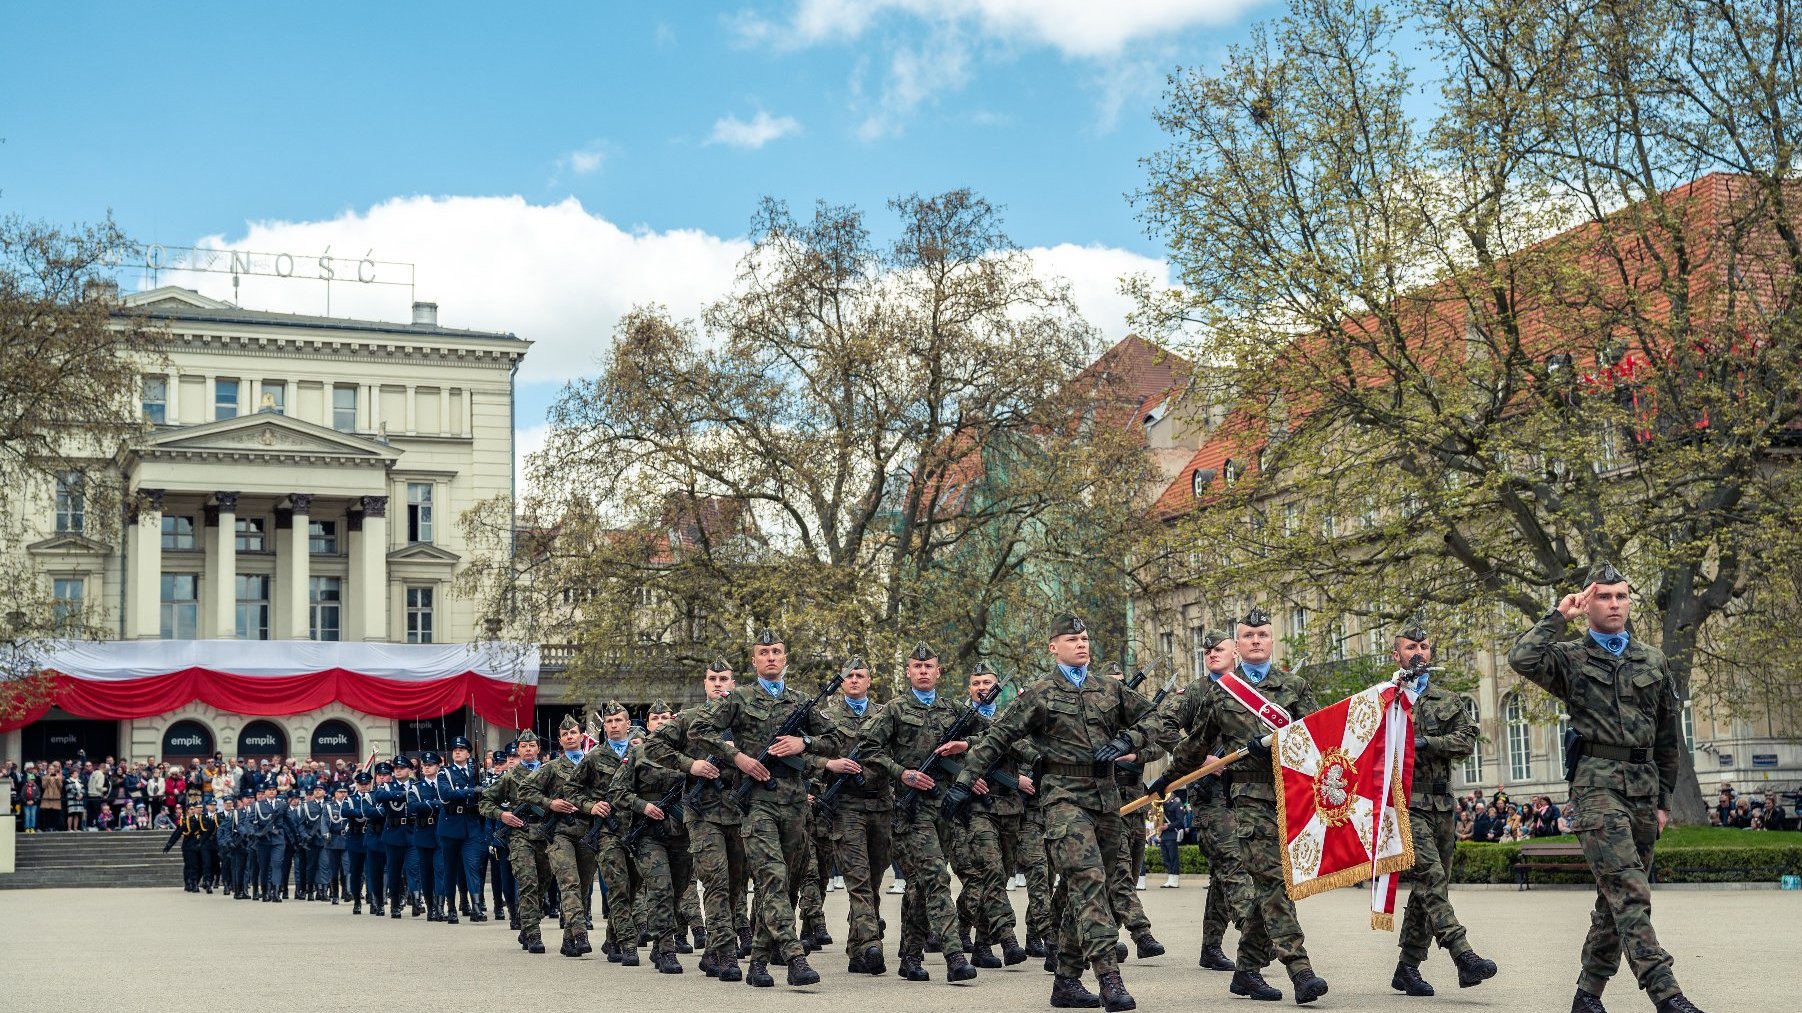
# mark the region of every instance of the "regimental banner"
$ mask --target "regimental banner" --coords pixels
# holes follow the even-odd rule
[[[1317,711],[1276,731],[1272,754],[1277,793],[1278,822],[1284,833],[1283,867],[1288,895],[1293,899],[1373,879],[1372,926],[1392,930],[1396,873],[1412,868],[1414,856],[1407,810],[1413,763],[1412,692],[1386,682]]]

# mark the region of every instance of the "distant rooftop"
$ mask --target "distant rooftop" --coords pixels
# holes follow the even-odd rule
[[[529,343],[514,334],[442,327],[434,323],[404,323],[285,313],[247,309],[177,286],[162,287],[125,295],[122,300],[125,306],[144,311],[157,319],[211,323],[268,325],[297,328],[393,334],[417,337],[423,335]],[[431,307],[430,318],[435,319],[436,304],[415,304]]]

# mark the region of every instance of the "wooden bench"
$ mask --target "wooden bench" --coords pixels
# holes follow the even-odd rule
[[[1580,844],[1573,842],[1529,841],[1522,844],[1519,854],[1511,866],[1519,890],[1529,890],[1528,873],[1533,870],[1552,871],[1589,871]]]

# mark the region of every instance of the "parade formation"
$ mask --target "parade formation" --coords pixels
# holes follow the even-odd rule
[[[818,691],[788,684],[790,657],[780,634],[766,628],[749,647],[749,679],[720,658],[700,674],[703,702],[676,712],[659,701],[639,729],[617,701],[601,706],[598,740],[578,715],[564,718],[553,749],[525,730],[483,769],[462,736],[445,758],[432,751],[375,762],[345,785],[299,797],[272,788],[185,816],[170,840],[182,846],[187,890],[246,900],[349,904],[349,914],[458,924],[505,920],[523,956],[547,953],[542,921],[555,918],[565,958],[600,950],[609,963],[682,975],[687,954],[708,978],[760,988],[815,986],[823,979],[809,958],[835,944],[821,902],[830,876],[842,876],[850,910],[843,937],[846,974],[876,975],[929,983],[928,953],[942,955],[944,981],[980,985],[980,971],[1042,959],[1052,1008],[1135,1009],[1122,965],[1165,953],[1133,888],[1144,845],[1134,813],[1186,787],[1210,874],[1198,967],[1223,974],[1217,994],[1312,1005],[1331,990],[1310,956],[1295,900],[1319,889],[1373,883],[1372,925],[1394,927],[1394,871],[1411,873],[1391,987],[1410,998],[1436,995],[1423,970],[1433,944],[1446,951],[1461,989],[1496,977],[1498,964],[1478,954],[1447,893],[1454,836],[1448,772],[1475,747],[1477,732],[1454,694],[1434,682],[1434,636],[1416,621],[1392,636],[1393,681],[1346,700],[1345,741],[1327,738],[1307,681],[1278,664],[1268,613],[1258,608],[1202,640],[1207,680],[1146,695],[1117,666],[1095,671],[1084,620],[1065,613],[1048,630],[1049,669],[999,706],[1005,680],[981,666],[949,679],[933,646],[920,642],[905,659],[905,688],[884,704],[871,700],[871,667],[855,657]],[[1652,927],[1647,874],[1676,774],[1680,700],[1661,653],[1627,634],[1628,579],[1610,564],[1598,564],[1585,584],[1518,639],[1508,662],[1567,706],[1575,736],[1568,773],[1581,815],[1575,830],[1598,888],[1571,1010],[1593,1013],[1623,957],[1659,1013],[1692,1012]],[[1296,833],[1323,824],[1359,835],[1361,862],[1334,864],[1332,839]],[[892,859],[906,885],[898,925],[881,917],[878,889]],[[1006,891],[1017,871],[1029,885],[1023,928]],[[1263,976],[1274,962],[1288,975],[1288,991]],[[1225,951],[1226,925],[1239,929],[1236,955]],[[1566,624],[1582,616],[1588,632],[1567,639]],[[1142,784],[1144,766],[1168,759],[1160,774]],[[1376,700],[1406,721],[1384,725]],[[1387,751],[1381,736],[1406,728]]]

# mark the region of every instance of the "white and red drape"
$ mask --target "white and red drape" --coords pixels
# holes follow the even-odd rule
[[[31,660],[51,684],[48,693],[33,694],[33,703],[0,724],[3,733],[40,719],[53,705],[77,717],[121,720],[156,716],[198,701],[229,713],[264,716],[284,716],[312,711],[334,702],[374,716],[404,719],[434,718],[466,706],[489,723],[510,728],[531,726],[540,668],[537,646],[495,642],[429,645],[300,641],[146,640],[93,642],[63,641],[40,646]]]

